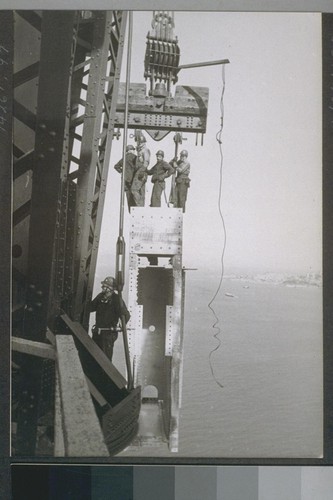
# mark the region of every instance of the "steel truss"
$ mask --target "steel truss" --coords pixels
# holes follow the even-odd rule
[[[14,149],[13,266],[13,334],[34,341],[44,341],[48,327],[56,332],[60,328],[56,320],[61,311],[87,329],[89,318],[88,304],[92,293],[114,125],[114,121],[126,24],[126,14],[121,11],[47,11],[43,12],[21,11],[14,13],[15,33],[14,68]],[[15,453],[21,455],[33,455],[35,451],[38,419],[42,409],[41,393],[48,393],[42,383],[46,363],[23,355],[17,360],[23,374],[17,413],[17,438]]]

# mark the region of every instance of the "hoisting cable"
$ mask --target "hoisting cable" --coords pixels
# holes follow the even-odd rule
[[[215,321],[212,327],[215,331],[213,337],[217,340],[218,344],[209,354],[209,360],[212,376],[219,387],[224,388],[220,381],[216,377],[212,364],[211,359],[212,354],[220,348],[221,344],[221,339],[219,338],[221,331],[219,325],[219,319],[213,307],[213,304],[219,293],[221,288],[224,275],[224,257],[226,246],[227,237],[225,223],[221,208],[222,185],[223,177],[223,160],[222,141],[222,137],[224,114],[224,106],[223,101],[225,89],[225,66],[222,64],[222,91],[220,101],[220,128],[217,133],[216,137],[219,147],[221,161],[220,162],[219,196],[218,197],[218,210],[222,224],[224,237],[223,242],[221,256],[221,271],[219,283],[213,297],[208,304],[208,307],[212,312],[215,318]]]
[[[124,201],[125,195],[124,191],[125,179],[126,157],[126,152],[128,128],[129,91],[130,83],[131,52],[132,38],[132,13],[130,10],[128,13],[129,18],[128,29],[127,63],[126,72],[125,106],[123,144],[122,168],[121,179],[120,209],[119,212],[119,231],[116,248],[116,277],[117,287],[120,304],[121,306],[123,302],[122,293],[124,285],[125,263],[125,240],[123,235],[124,231]],[[133,390],[133,379],[129,351],[125,316],[122,313],[121,318],[121,326],[123,335],[123,339],[127,374],[127,386],[128,390]]]

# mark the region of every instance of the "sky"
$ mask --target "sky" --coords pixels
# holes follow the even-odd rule
[[[231,62],[225,66],[225,82],[223,102],[222,159],[216,136],[221,123],[222,66],[212,66],[181,70],[177,84],[208,87],[209,94],[207,129],[203,146],[195,144],[195,134],[185,133],[183,147],[188,149],[192,180],[184,220],[183,245],[183,266],[213,271],[220,268],[222,251],[225,243],[224,262],[225,273],[240,271],[304,273],[321,271],[322,233],[322,199],[321,30],[321,14],[303,13],[289,13],[175,12],[175,30],[181,54],[180,64],[227,59]],[[112,167],[122,156],[122,138],[113,142],[99,253],[100,262],[109,257],[114,262],[114,252],[118,229],[118,217],[120,177]],[[152,12],[134,12],[131,60],[131,82],[144,83],[144,61],[147,33],[151,28]],[[148,145],[152,153],[151,167],[158,149],[164,149],[167,158],[172,158],[174,151],[173,133],[169,133],[162,141],[155,142],[146,134]],[[149,203],[152,184],[147,181],[146,207]],[[121,81],[125,81],[126,52],[125,46]],[[125,211],[125,238],[128,242],[127,229],[128,215]],[[135,142],[129,136],[128,143]]]

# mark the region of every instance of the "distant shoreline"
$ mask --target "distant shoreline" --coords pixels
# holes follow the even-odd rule
[[[240,271],[238,272],[225,272],[223,276],[223,280],[234,280],[255,283],[278,285],[300,287],[311,286],[322,287],[322,277],[321,273],[299,273],[301,274],[264,272],[265,273],[245,272]],[[203,271],[209,280],[213,278],[216,279],[220,276],[216,271],[208,270],[198,269],[198,277],[202,278]],[[191,278],[195,278],[195,273],[191,274]]]
[[[292,286],[314,286],[318,287],[322,286],[322,276],[318,273],[312,273],[296,275],[277,273],[249,274],[238,274],[224,274],[224,279],[247,281],[257,283],[263,283],[279,285]]]

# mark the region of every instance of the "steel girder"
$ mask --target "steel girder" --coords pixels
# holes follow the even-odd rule
[[[64,134],[66,122],[67,97],[72,49],[74,12],[49,12],[44,15],[41,23],[40,48],[39,54],[38,34],[34,44],[34,55],[40,59],[37,97],[31,95],[20,88],[17,95],[21,102],[14,103],[14,116],[17,126],[14,130],[15,140],[21,141],[20,149],[23,154],[33,148],[33,183],[29,175],[25,185],[30,184],[28,191],[24,193],[26,197],[31,197],[25,219],[29,216],[30,221],[26,228],[27,233],[20,236],[28,241],[27,248],[26,266],[24,270],[26,291],[23,321],[21,334],[31,340],[39,341],[45,338],[47,322],[53,305],[50,293],[53,268],[53,250],[56,231],[58,200],[58,194],[60,186]],[[17,420],[16,453],[22,455],[34,455],[37,435],[37,422],[39,414],[43,361],[32,360],[30,356],[24,356],[21,362],[21,374],[23,379],[20,392]],[[18,184],[18,189],[21,195],[23,187]],[[16,191],[16,200],[20,197]]]
[[[72,128],[80,128],[75,123],[82,123],[82,135],[75,134],[75,138],[79,140],[80,151],[77,157],[78,168],[73,175],[77,180],[76,194],[75,253],[75,293],[70,314],[73,319],[81,322],[87,329],[89,317],[89,309],[88,305],[91,298],[96,264],[108,172],[108,167],[113,136],[116,105],[126,24],[126,13],[115,11],[97,13],[94,28],[91,55],[87,65],[87,88],[83,114],[77,116]]]
[[[87,302],[90,298],[95,270],[107,175],[107,168],[110,155],[126,18],[121,11],[97,12],[53,11],[39,13],[23,11],[15,14],[16,22],[14,68],[14,142],[13,285],[13,334],[33,340],[44,340],[47,327],[56,327],[54,320],[62,309],[74,318],[78,318],[87,326],[88,321]],[[37,424],[39,413],[43,362],[31,361],[28,356],[21,356],[20,363],[24,375],[17,419],[17,455],[33,455],[35,451]]]

